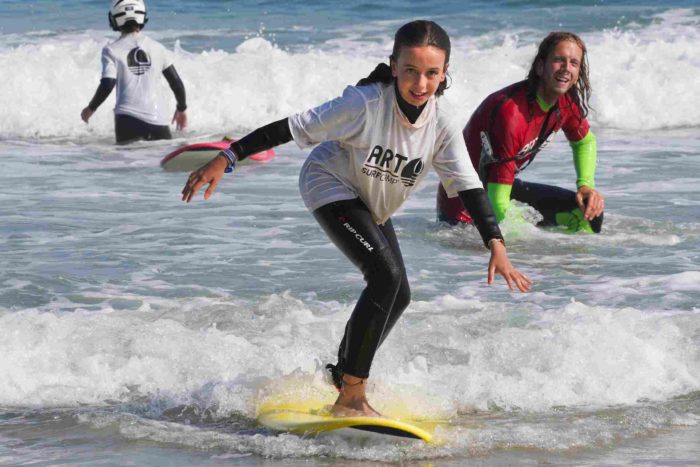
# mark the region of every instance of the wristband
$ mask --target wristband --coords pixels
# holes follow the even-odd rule
[[[236,162],[238,158],[234,152],[230,149],[226,149],[220,152],[227,159],[228,163],[226,168],[224,172],[226,173],[230,173],[234,171]]]

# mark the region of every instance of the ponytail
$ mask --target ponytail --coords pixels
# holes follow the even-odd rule
[[[357,82],[357,86],[363,86],[368,85],[374,83],[379,83],[388,84],[393,82],[393,78],[392,71],[390,66],[384,63],[379,63],[371,73],[366,77]]]

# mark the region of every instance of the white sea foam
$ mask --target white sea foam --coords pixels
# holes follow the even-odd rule
[[[346,85],[355,83],[390,53],[390,41],[356,42],[352,31],[346,31],[347,37],[334,40],[321,47],[290,51],[280,49],[264,38],[256,37],[245,40],[234,50],[210,50],[192,54],[176,45],[174,50],[176,66],[187,87],[190,121],[189,135],[239,133],[320,103],[339,94]],[[670,10],[645,27],[633,27],[583,34],[590,51],[591,77],[594,88],[592,122],[603,127],[636,130],[697,126],[700,121],[700,90],[696,82],[700,72],[700,29],[697,16],[690,10]],[[111,140],[113,96],[109,98],[86,127],[79,119],[80,110],[89,102],[99,81],[99,52],[112,37],[89,31],[81,35],[0,35],[0,100],[5,110],[0,118],[0,139],[37,139],[53,138],[86,141]],[[482,98],[499,87],[524,78],[537,45],[507,34],[496,42],[482,38],[455,37],[451,63],[453,87],[447,94],[458,106],[465,121]],[[162,96],[174,110],[174,100],[163,79]],[[155,37],[169,37],[167,32],[158,32]]]
[[[435,434],[444,444],[344,438],[344,434],[310,437],[269,432],[253,421],[260,388],[291,376],[328,389],[321,366],[334,360],[343,329],[363,286],[362,277],[314,224],[299,198],[296,179],[305,155],[292,144],[278,148],[274,164],[241,166],[238,174],[221,182],[214,198],[184,206],[178,199],[185,174],[161,172],[157,163],[164,153],[185,141],[247,130],[336,95],[389,54],[391,24],[364,23],[338,28],[333,40],[275,47],[274,33],[245,38],[229,30],[146,30],[174,49],[178,69],[187,86],[192,128],[180,140],[114,147],[109,98],[87,127],[77,117],[99,80],[99,49],[113,36],[102,31],[82,34],[48,31],[0,36],[0,158],[0,258],[0,411],[6,428],[0,455],[8,463],[157,463],[165,451],[175,465],[233,462],[310,463],[315,458],[404,463],[436,458],[464,464],[478,460],[503,466],[544,459],[553,464],[627,464],[644,452],[657,461],[696,459],[700,362],[698,343],[699,224],[696,216],[697,122],[697,13],[673,9],[646,24],[583,34],[591,51],[594,96],[592,122],[599,139],[598,185],[606,196],[606,219],[602,235],[570,235],[535,227],[537,213],[518,204],[502,225],[512,263],[536,281],[531,294],[510,293],[499,276],[493,286],[486,286],[487,255],[474,228],[435,224],[435,173],[394,217],[414,300],[378,353],[369,386],[370,401],[381,410],[399,405],[422,417],[452,419]],[[452,87],[446,94],[466,117],[485,94],[524,76],[542,32],[513,28],[474,37],[453,36]],[[526,180],[574,187],[570,149],[561,134],[524,175]],[[188,45],[225,36],[218,44],[243,42],[238,49],[191,51]],[[163,96],[175,105],[163,79]]]
[[[31,405],[54,406],[102,403],[149,396],[157,407],[196,403],[218,410],[221,417],[231,413],[254,417],[256,392],[263,381],[298,371],[311,375],[318,372],[322,362],[331,359],[349,309],[335,302],[303,302],[289,295],[273,295],[256,304],[247,304],[222,297],[190,299],[183,303],[139,297],[138,312],[118,310],[116,297],[105,301],[100,312],[63,312],[19,311],[1,314],[0,367],[0,405]],[[464,298],[454,297],[414,303],[375,360],[374,402],[380,407],[404,396],[407,400],[442,401],[430,409],[433,413],[497,407],[536,410],[557,406],[632,404],[641,399],[661,400],[700,389],[700,357],[691,342],[696,329],[682,327],[664,313],[656,314],[628,308],[590,307],[576,301],[559,311],[532,310],[517,317],[499,305],[474,301],[468,293]],[[667,280],[677,285],[673,290],[696,290],[697,273],[688,273]],[[118,300],[129,301],[122,293]]]

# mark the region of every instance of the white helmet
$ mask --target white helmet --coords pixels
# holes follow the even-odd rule
[[[143,27],[148,21],[145,3],[144,0],[112,0],[112,4],[108,15],[110,24],[113,30],[118,31],[127,23],[132,21]]]

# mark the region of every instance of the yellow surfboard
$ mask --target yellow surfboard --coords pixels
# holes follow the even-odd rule
[[[336,390],[328,385],[324,387],[309,385],[309,381],[296,380],[299,385],[307,385],[302,391],[297,384],[295,390],[289,390],[291,385],[287,385],[287,390],[273,390],[262,396],[257,408],[257,421],[262,425],[275,430],[303,434],[314,434],[346,428],[362,430],[381,434],[422,440],[429,443],[433,440],[433,432],[436,422],[414,420],[407,417],[396,417],[389,412],[383,417],[349,416],[335,416],[329,411],[337,395]]]
[[[399,420],[381,417],[336,417],[328,413],[313,413],[291,410],[273,410],[260,413],[258,417],[258,422],[268,427],[276,430],[302,434],[309,433],[318,433],[345,428],[350,428],[383,434],[408,438],[420,439],[426,442],[431,442],[433,434],[415,425]]]

